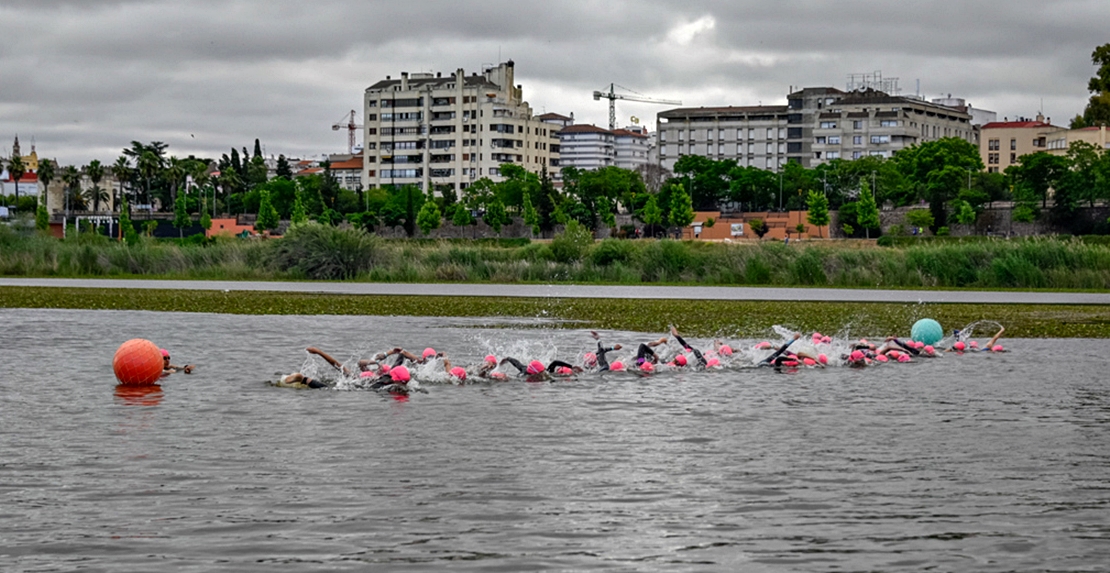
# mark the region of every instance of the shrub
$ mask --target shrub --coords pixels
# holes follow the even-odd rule
[[[380,250],[380,239],[367,233],[361,229],[343,229],[321,224],[306,223],[292,228],[282,240],[272,242],[275,246],[272,254],[271,263],[279,269],[284,271],[295,270],[312,279],[343,279],[352,278],[373,267]]]
[[[609,238],[598,243],[593,249],[590,254],[590,258],[594,265],[601,266],[607,266],[617,263],[623,263],[632,260],[635,254],[635,247],[633,243],[616,239]]]
[[[574,220],[570,220],[566,225],[564,231],[558,235],[552,240],[551,249],[555,260],[562,263],[571,263],[579,261],[584,257],[593,242],[591,231]]]
[[[823,259],[815,249],[807,249],[791,263],[790,269],[793,280],[796,284],[813,285],[822,285],[827,284],[828,280],[823,267]]]

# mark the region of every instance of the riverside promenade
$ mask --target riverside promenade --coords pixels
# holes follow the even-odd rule
[[[1110,293],[1028,292],[1022,291],[923,290],[801,288],[777,287],[573,285],[569,284],[538,285],[451,283],[290,282],[112,279],[0,278],[0,287],[53,288],[165,289],[174,290],[251,291],[356,295],[411,296],[462,296],[495,297],[722,300],[847,302],[998,304],[1067,304],[1110,305]]]

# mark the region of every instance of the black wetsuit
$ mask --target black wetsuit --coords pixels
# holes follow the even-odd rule
[[[546,371],[550,373],[554,373],[558,367],[563,367],[573,369],[573,366],[570,364],[560,360],[554,360],[547,366]]]
[[[920,356],[920,351],[915,348],[909,346],[896,338],[892,340],[892,341],[905,350],[915,356]]]
[[[682,347],[694,354],[698,361],[701,366],[707,366],[707,360],[703,356],[701,352],[687,344],[678,334],[673,334],[674,338],[679,342]]]
[[[616,350],[611,347],[607,348],[602,346],[602,343],[598,342],[597,356],[598,368],[599,372],[610,371],[610,365],[604,355],[608,352]]]
[[[645,361],[649,361],[654,363],[658,361],[658,358],[652,349],[646,343],[641,343],[638,349],[636,358],[639,365]],[[648,358],[650,355],[650,361]]]
[[[780,357],[794,341],[793,338],[782,345],[770,356],[761,361],[760,364],[773,364],[777,366],[780,365],[778,360]]]

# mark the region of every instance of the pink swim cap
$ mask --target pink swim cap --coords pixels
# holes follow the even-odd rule
[[[826,354],[822,353],[820,353],[817,358],[817,361],[821,363],[822,364],[827,365],[828,363],[828,358]]]
[[[782,362],[783,367],[784,366],[791,367],[796,367],[800,363],[796,360],[786,360]]]
[[[650,362],[645,361],[644,363],[640,365],[640,369],[645,372],[653,372],[654,370],[654,365]]]
[[[392,367],[390,365],[386,364],[380,364],[379,369],[380,373],[384,374],[389,373]]]
[[[910,362],[911,360],[910,356],[906,354],[899,354],[898,359],[897,357],[898,362]]]
[[[433,348],[429,347],[425,348],[422,354],[422,358],[425,359],[436,355],[436,352]]]
[[[856,362],[864,360],[864,355],[860,350],[856,350],[851,352],[849,356],[850,360]]]
[[[624,371],[626,366],[620,361],[618,360],[611,363],[609,369],[612,371]]]
[[[970,340],[969,346],[972,348],[978,348],[978,344],[977,341],[972,340],[971,342]]]
[[[569,375],[573,374],[573,370],[570,368],[565,366],[561,366],[556,369],[556,373],[559,375]]]
[[[733,353],[733,349],[728,345],[722,345],[718,350],[719,353],[724,356],[731,356]]]
[[[803,364],[811,367],[816,365],[816,361],[810,358],[804,358],[803,360]]]
[[[686,366],[687,364],[687,360],[685,356],[680,354],[675,357],[674,362],[676,365],[681,366]]]
[[[163,358],[169,358],[170,356],[169,352],[165,349],[161,349],[161,354]]]
[[[462,381],[466,381],[467,375],[466,371],[464,368],[457,366],[450,369],[450,375],[455,377]]]
[[[957,341],[953,346],[953,347],[956,351],[961,352],[965,350],[966,346],[962,341]]]
[[[768,349],[772,348],[772,344],[768,341],[764,341],[759,343],[755,346],[755,349],[760,350]]]
[[[526,370],[527,374],[531,375],[538,374],[544,371],[544,366],[539,360],[534,360],[529,363]]]
[[[924,345],[926,346],[921,347],[922,351],[929,355],[933,355],[935,354],[935,350],[933,346],[929,345]]]
[[[832,340],[831,337],[827,336],[823,336],[821,340],[822,343],[827,343],[825,344],[831,343]]]
[[[887,356],[882,354],[878,354],[875,356],[875,360],[879,362],[885,363],[889,360]]]
[[[488,354],[490,355],[485,356],[484,360],[487,362],[493,363],[497,363],[497,359],[496,358],[493,354]]]
[[[597,363],[597,357],[595,353],[591,352],[587,352],[583,358],[583,363],[588,367],[594,367]]]
[[[707,361],[706,367],[715,367],[720,365],[719,359],[715,358],[709,358]]]
[[[891,359],[897,360],[902,354],[901,352],[894,350],[892,350],[887,353],[887,357]]]
[[[369,371],[362,371],[364,372],[360,372],[360,378],[366,378],[375,377],[377,374],[373,372]]]
[[[991,348],[992,353],[993,352],[1003,352],[1004,350],[1002,345],[996,345]]]
[[[398,383],[407,383],[411,378],[410,371],[403,365],[392,368],[389,373],[392,381]]]

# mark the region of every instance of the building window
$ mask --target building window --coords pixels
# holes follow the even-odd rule
[[[821,151],[817,151],[815,152],[814,153],[814,158],[817,159],[821,159],[822,153]]]
[[[989,153],[988,156],[988,164],[998,164],[999,162],[999,154],[997,153]]]
[[[713,137],[713,129],[711,128],[706,130],[706,135],[707,141],[712,141]]]
[[[840,152],[838,151],[829,151],[826,155],[828,160],[839,159],[840,157]]]
[[[718,146],[718,155],[724,155],[725,153],[725,146],[723,143],[719,143]]]
[[[863,156],[861,151],[853,151],[852,154],[852,160],[859,159]]]
[[[857,136],[853,136],[853,144],[856,145],[862,145],[863,143],[863,136],[855,135]]]
[[[826,136],[817,136],[815,139],[815,143],[818,144],[825,144],[827,140]]]
[[[1010,163],[1013,164],[1017,162],[1017,158],[1016,153],[1011,153],[1010,156]]]
[[[722,128],[718,130],[718,139],[722,140],[725,139],[725,130],[726,129]]]
[[[660,143],[668,141],[666,136],[667,132],[665,131],[660,131],[659,135],[659,139]]]
[[[678,141],[683,143],[684,139],[684,130],[679,130],[677,131],[678,137]]]
[[[833,121],[826,121],[819,124],[820,129],[837,129],[837,123]]]
[[[1015,139],[1011,139],[1010,144],[1010,149],[1012,150],[1016,150],[1017,140]]]
[[[778,138],[781,139],[785,139],[786,137],[786,128],[779,128],[778,131]]]
[[[898,121],[896,120],[880,120],[880,127],[897,127],[898,125]]]
[[[767,143],[766,146],[766,153],[771,155],[774,151],[774,143]]]
[[[748,139],[753,140],[751,139],[755,139],[756,135],[755,136],[756,132],[755,128],[750,128],[748,131]]]
[[[772,157],[767,157],[765,161],[766,168],[771,170],[774,166],[774,161]]]
[[[872,135],[870,138],[870,144],[884,144],[889,143],[890,139],[889,135]]]
[[[742,140],[744,137],[744,128],[740,128],[736,130],[736,136],[737,140]]]
[[[856,130],[861,130],[863,126],[862,127],[863,122],[860,120],[854,120],[853,123],[853,129]]]
[[[767,128],[766,131],[766,139],[770,140],[774,138],[774,132],[775,132],[774,128]]]
[[[833,145],[839,145],[841,142],[841,138],[838,134],[837,136],[829,136],[827,142],[828,140],[828,144]]]

